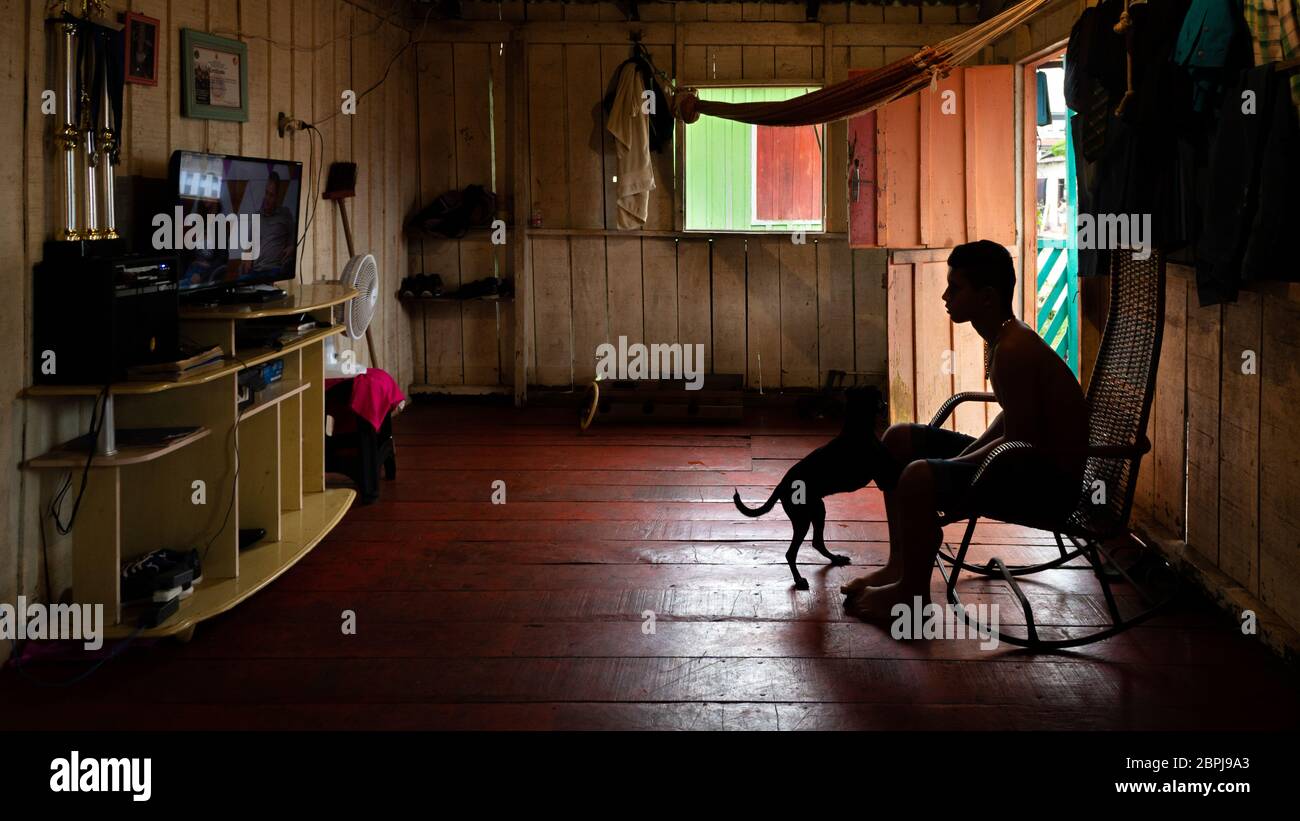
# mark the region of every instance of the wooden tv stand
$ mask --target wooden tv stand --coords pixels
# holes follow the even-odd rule
[[[218,344],[231,355],[224,365],[178,382],[123,382],[109,387],[117,429],[198,426],[196,433],[159,447],[123,447],[112,457],[95,456],[73,532],[74,596],[78,603],[104,603],[107,637],[118,638],[137,632],[138,611],[120,603],[120,563],[160,548],[201,550],[203,581],[170,619],[140,635],[191,638],[197,623],[231,609],[285,572],[336,526],[356,498],[352,489],[326,489],[324,475],[324,340],[345,330],[333,321],[333,308],[357,294],[333,282],[292,287],[285,299],[269,303],[181,309],[181,338],[203,345]],[[275,350],[236,348],[236,326],[243,320],[306,313],[329,324]],[[241,370],[279,358],[285,362],[283,379],[243,410],[237,404],[237,379]],[[72,471],[74,495],[88,454],[62,446],[25,464],[27,468]],[[33,386],[23,393],[28,398],[98,398],[104,386]],[[264,528],[267,537],[250,549],[239,551],[239,529]],[[206,493],[205,504],[194,504],[199,487]]]

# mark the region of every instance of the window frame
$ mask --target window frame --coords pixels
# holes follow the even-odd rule
[[[786,225],[793,231],[819,236],[827,233],[828,198],[828,142],[831,129],[825,127],[822,144],[821,161],[822,176],[821,219],[817,221],[762,221],[756,219],[756,150],[757,126],[752,126],[750,132],[750,209],[749,220],[751,224]],[[720,234],[727,235],[780,236],[785,230],[745,228],[712,228],[688,227],[687,212],[687,190],[686,143],[687,125],[678,120],[679,136],[677,143],[677,166],[675,183],[679,192],[677,227],[678,232],[696,235]],[[690,87],[699,90],[765,88],[782,88],[820,90],[828,85],[824,79],[767,78],[761,79],[714,80],[691,82]]]

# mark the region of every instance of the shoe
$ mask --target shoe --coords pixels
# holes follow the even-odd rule
[[[161,549],[154,552],[160,559],[192,569],[193,575],[192,584],[200,584],[203,580],[201,565],[200,554],[198,550],[180,551],[165,549]]]
[[[456,292],[457,299],[497,299],[503,295],[502,290],[505,281],[492,277],[488,277],[465,284]]]
[[[181,562],[169,561],[158,554],[162,551],[155,551],[123,564],[120,579],[122,603],[127,604],[142,602],[164,603],[174,598],[185,598],[192,593],[194,570],[187,561]]]
[[[417,295],[422,298],[436,298],[442,296],[443,290],[443,285],[441,276],[437,274],[421,274],[416,277]]]

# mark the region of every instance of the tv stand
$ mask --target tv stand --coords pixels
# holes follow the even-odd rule
[[[139,632],[142,637],[190,637],[196,625],[234,607],[278,578],[310,551],[338,524],[355,499],[355,491],[325,485],[325,340],[345,330],[333,321],[333,308],[356,296],[356,291],[334,283],[295,285],[284,305],[182,308],[183,334],[201,345],[220,345],[235,358],[177,382],[122,382],[111,385],[109,395],[122,429],[193,428],[191,433],[172,439],[140,433],[117,442],[116,453],[89,455],[85,441],[75,441],[25,463],[28,469],[73,472],[78,477],[91,458],[88,482],[73,534],[74,601],[104,604],[106,638],[123,638],[136,632],[142,614],[120,600],[121,562],[159,548],[202,549],[204,580],[170,617]],[[245,320],[309,313],[325,325],[277,349],[237,346],[237,325]],[[238,374],[274,359],[284,360],[284,378],[244,407],[237,403]],[[26,388],[26,398],[94,400],[105,390],[103,385],[45,385]],[[252,546],[243,543],[241,531],[264,530],[264,537]],[[114,427],[113,416],[106,417],[105,426]]]

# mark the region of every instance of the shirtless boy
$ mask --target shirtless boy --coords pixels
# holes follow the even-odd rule
[[[954,248],[948,260],[947,288],[942,296],[953,323],[970,322],[990,348],[990,384],[1003,410],[979,439],[942,428],[915,424],[893,425],[882,440],[895,461],[895,472],[876,483],[884,490],[890,540],[888,564],[843,586],[847,611],[868,620],[887,621],[895,603],[912,604],[915,596],[928,605],[931,572],[942,537],[939,511],[1024,512],[1050,521],[1068,514],[1080,496],[1087,431],[1087,407],[1080,385],[1064,361],[1035,332],[1012,315],[1016,271],[1005,247],[984,239]],[[982,475],[978,489],[971,488],[974,475],[992,449],[1007,441],[1024,441],[1035,448],[1000,455],[996,469]]]

